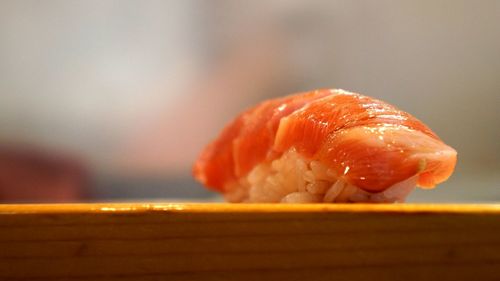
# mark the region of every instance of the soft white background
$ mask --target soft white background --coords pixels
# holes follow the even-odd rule
[[[433,191],[418,192],[410,198],[414,201],[500,201],[499,171],[500,159],[500,1],[387,1],[37,1],[5,1],[0,1],[0,141],[36,144],[77,153],[91,166],[97,181],[95,193],[105,199],[132,197],[142,198],[208,196],[206,192],[190,180],[190,165],[201,149],[233,115],[261,99],[315,88],[334,87],[359,92],[388,101],[415,115],[426,123],[460,153],[457,171],[450,181]],[[156,184],[147,184],[153,178]]]

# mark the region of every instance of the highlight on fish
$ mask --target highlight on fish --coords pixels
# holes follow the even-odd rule
[[[215,140],[206,146],[193,166],[193,175],[197,180],[212,190],[220,192],[229,202],[323,203],[372,202],[381,203],[404,202],[409,193],[417,187],[432,188],[448,179],[453,172],[457,157],[456,151],[445,143],[429,128],[415,117],[385,102],[366,96],[341,90],[323,89],[264,101],[242,113],[226,126]]]

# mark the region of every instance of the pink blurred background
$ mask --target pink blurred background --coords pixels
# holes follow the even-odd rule
[[[500,1],[391,1],[192,1],[0,1],[0,143],[9,156],[0,153],[0,202],[53,202],[143,200],[218,200],[217,196],[205,190],[191,179],[189,168],[203,146],[237,113],[263,99],[316,88],[341,88],[366,94],[393,103],[424,121],[460,153],[456,174],[437,190],[416,192],[408,200],[414,202],[485,202],[500,201],[500,123]]]

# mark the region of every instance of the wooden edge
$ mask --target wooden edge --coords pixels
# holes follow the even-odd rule
[[[111,204],[62,204],[0,205],[0,280],[32,281],[67,280],[131,280],[249,280],[271,281],[278,280],[349,280],[434,280],[445,281],[468,280],[497,280],[500,275],[500,205],[348,204],[287,205],[281,204],[196,204],[173,203],[115,203]]]
[[[500,204],[240,204],[218,203],[82,203],[80,204],[8,204],[0,205],[0,215],[11,214],[29,214],[33,213],[40,214],[65,213],[138,213],[162,212],[201,213],[225,213],[229,212],[244,213],[264,213],[271,212],[286,213],[327,212],[360,213],[366,212],[373,213],[439,213],[454,214],[495,214],[500,215]]]

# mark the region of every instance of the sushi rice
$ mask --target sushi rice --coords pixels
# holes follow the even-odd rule
[[[256,166],[244,177],[238,181],[226,185],[225,199],[230,202],[265,203],[330,203],[334,202],[341,203],[369,202],[384,203],[404,202],[409,193],[414,190],[418,179],[418,174],[390,187],[379,193],[374,193],[366,191],[345,181],[324,165],[317,161],[305,159],[292,147],[279,158],[267,163],[262,163]]]

